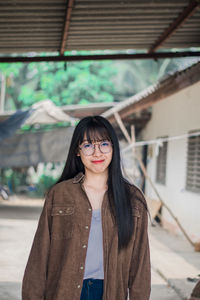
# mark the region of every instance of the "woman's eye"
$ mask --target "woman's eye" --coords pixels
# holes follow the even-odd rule
[[[84,144],[83,147],[86,149],[91,147],[92,146],[89,142],[88,144]]]
[[[109,146],[111,144],[107,141],[106,141],[101,144],[101,145],[105,147],[105,146]]]

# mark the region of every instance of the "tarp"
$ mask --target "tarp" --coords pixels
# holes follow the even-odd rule
[[[62,108],[55,105],[52,101],[47,99],[36,103],[32,106],[33,111],[28,119],[26,120],[26,124],[32,125],[35,124],[54,124],[60,122],[67,122],[74,123],[75,119],[63,112]]]
[[[62,111],[62,108],[56,106],[52,101],[47,99],[36,103],[29,109],[25,111],[23,111],[19,110],[4,121],[0,122],[0,141],[1,141],[15,134],[16,132],[24,123],[29,125],[40,124],[55,124],[59,122],[68,122],[73,125],[76,121],[77,119],[71,117]]]
[[[32,111],[30,108],[29,110],[23,111],[18,111],[12,115],[7,119],[1,122],[0,123],[0,142],[5,139],[15,134],[16,132],[22,125],[25,121],[30,115]]]
[[[60,128],[45,132],[38,132],[34,133],[32,132],[21,134],[16,134],[16,135],[6,139],[0,143],[0,167],[21,167],[36,166],[40,162],[62,162],[66,160],[70,142],[71,138],[74,129],[72,126],[67,128]]]

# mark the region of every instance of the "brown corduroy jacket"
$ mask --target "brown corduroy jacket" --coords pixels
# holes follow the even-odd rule
[[[92,208],[82,185],[83,178],[83,174],[78,174],[75,178],[60,183],[54,186],[48,195],[46,199],[35,236],[23,279],[22,292],[22,300],[80,300],[81,291],[84,273],[86,254],[90,228],[92,212]],[[129,300],[148,300],[150,295],[150,261],[147,228],[147,211],[141,201],[145,201],[142,192],[132,184],[131,188],[132,213],[134,221],[134,230],[131,240],[126,249],[118,250],[118,237],[117,230],[110,212],[107,193],[105,193],[102,205],[103,254],[104,256],[104,287],[103,300],[126,300],[129,290]]]

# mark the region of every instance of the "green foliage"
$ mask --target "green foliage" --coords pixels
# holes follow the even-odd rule
[[[29,107],[36,102],[46,99],[50,99],[58,106],[70,104],[82,104],[87,105],[88,103],[120,101],[139,92],[160,79],[166,74],[176,70],[180,67],[192,62],[192,57],[179,59],[149,60],[102,61],[91,61],[71,62],[67,63],[63,62],[46,62],[25,64],[21,63],[5,64],[0,64],[0,70],[6,77],[6,109],[19,109]],[[68,54],[88,54],[87,50]]]
[[[6,169],[1,170],[1,183],[5,184],[5,185],[9,186],[10,191],[15,193],[16,192],[17,192],[19,187],[22,186],[26,186],[27,184],[26,168],[17,169],[13,168],[14,169],[8,168]]]
[[[12,82],[7,88],[7,108],[11,108],[11,106],[15,105],[15,109],[25,108],[29,107],[36,102],[46,99],[50,99],[58,106],[70,104],[87,104],[93,102],[108,102],[113,101],[114,86],[112,80],[115,73],[115,68],[111,61],[102,61],[98,62],[94,61],[84,61],[80,62],[71,62],[66,64],[63,62],[47,62],[24,64],[0,64],[0,71],[5,72],[8,77],[12,72]]]
[[[43,174],[39,179],[37,184],[36,185],[36,192],[35,192],[37,196],[39,196],[43,197],[44,195],[53,184],[55,184],[56,180],[51,176]]]
[[[21,87],[21,90],[19,96],[19,101],[21,101],[26,107],[31,105],[32,104],[32,100],[34,96],[34,91],[30,89],[27,85],[25,85]]]
[[[56,181],[55,177],[50,175],[44,174],[42,174],[39,178],[38,176],[37,183],[34,185],[30,184],[29,181],[28,168],[6,168],[0,170],[0,181],[2,185],[5,185],[9,187],[11,193],[17,193],[21,194],[21,193],[25,194],[29,196],[43,197],[48,190]]]
[[[7,63],[0,63],[0,72],[4,74],[6,76],[18,76],[19,72],[23,65],[23,63],[13,63],[15,64]]]

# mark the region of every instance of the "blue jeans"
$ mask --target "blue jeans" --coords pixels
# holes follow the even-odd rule
[[[82,289],[81,296],[80,300],[102,300],[103,292],[103,280],[95,279],[89,279],[91,278],[83,280],[83,285]]]

